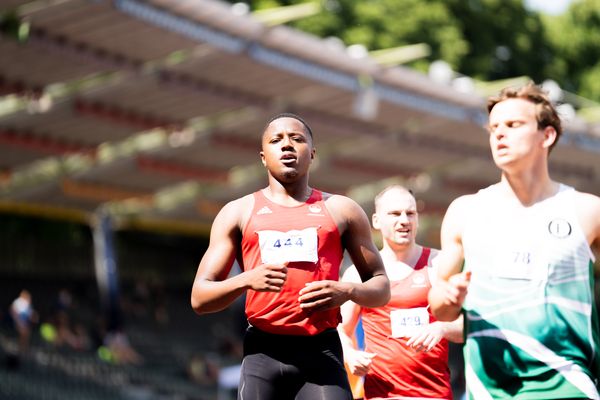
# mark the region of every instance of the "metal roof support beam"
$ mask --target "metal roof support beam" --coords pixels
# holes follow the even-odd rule
[[[257,43],[253,43],[249,48],[248,53],[252,58],[262,63],[284,70],[291,72],[299,76],[302,76],[325,84],[331,86],[347,90],[351,92],[358,92],[360,88],[358,76],[338,71],[334,69],[275,50],[268,48]]]
[[[136,18],[143,20],[151,24],[182,35],[198,41],[205,42],[232,53],[241,53],[246,46],[246,41],[223,32],[218,31],[214,29],[181,16],[174,15],[149,4],[135,0],[114,0],[114,4],[117,9]]]
[[[246,49],[249,56],[259,62],[332,86],[358,94],[361,90],[358,74],[347,73],[264,46],[258,41],[239,38],[192,20],[135,0],[115,0],[116,8],[135,17],[168,30],[182,34],[192,39],[208,43],[232,53],[240,53]],[[478,121],[481,117],[477,111],[454,105],[440,100],[436,100],[380,83],[375,83],[374,87],[377,95],[389,101],[424,112],[431,113],[454,120],[471,122]]]

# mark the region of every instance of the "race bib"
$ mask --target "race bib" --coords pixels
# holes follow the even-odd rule
[[[419,308],[391,310],[390,315],[392,337],[396,338],[412,336],[421,327],[429,324],[429,314],[426,307],[419,307]]]
[[[316,226],[300,230],[294,230],[283,232],[270,230],[258,231],[261,258],[263,263],[278,264],[285,262],[309,262],[316,263],[318,260],[318,239]]]
[[[526,280],[545,280],[547,276],[547,268],[538,258],[534,252],[518,249],[516,250],[503,252],[497,259],[496,267],[493,272],[495,276],[507,279]]]

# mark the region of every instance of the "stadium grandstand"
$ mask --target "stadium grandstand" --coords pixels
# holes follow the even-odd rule
[[[407,184],[415,190],[422,216],[421,243],[438,247],[440,219],[452,199],[496,182],[499,174],[492,161],[485,129],[484,93],[462,88],[405,67],[383,64],[368,55],[358,55],[336,40],[318,38],[282,25],[267,24],[242,8],[217,0],[3,0],[0,7],[0,319],[0,399],[138,399],[227,400],[236,396],[223,373],[240,362],[240,339],[244,325],[241,303],[218,314],[196,317],[188,303],[194,273],[208,241],[209,226],[218,211],[226,202],[267,185],[264,170],[259,160],[259,134],[270,116],[287,110],[305,117],[314,131],[317,154],[311,184],[325,191],[349,195],[371,214],[373,195],[392,182]],[[600,195],[600,125],[572,115],[566,122],[566,133],[549,160],[554,177],[579,189]],[[31,332],[26,349],[10,321],[13,302],[26,290],[32,298]]]

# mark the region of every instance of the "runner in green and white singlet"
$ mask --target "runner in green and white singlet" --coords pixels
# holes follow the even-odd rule
[[[594,380],[600,373],[598,351],[598,315],[594,307],[593,284],[593,255],[575,215],[574,189],[561,185],[558,193],[526,209],[512,208],[501,200],[498,185],[493,185],[472,197],[473,211],[465,223],[462,239],[466,263],[464,269],[472,272],[469,293],[463,306],[467,323],[467,337],[465,349],[466,375],[471,399],[501,398],[556,399],[573,398],[598,398]]]
[[[546,94],[531,83],[521,89],[508,88],[488,101],[490,146],[495,163],[501,171],[501,181],[472,195],[461,196],[451,204],[445,215],[441,232],[441,253],[436,257],[439,281],[429,293],[430,308],[438,320],[452,321],[463,311],[465,318],[465,373],[469,398],[478,400],[499,399],[535,400],[540,399],[600,399],[599,389],[600,365],[600,330],[594,295],[594,272],[600,273],[600,263],[594,262],[600,253],[600,196],[578,191],[549,178],[548,157],[562,131],[560,118]]]

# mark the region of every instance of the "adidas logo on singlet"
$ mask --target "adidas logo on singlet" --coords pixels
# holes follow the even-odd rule
[[[272,211],[268,206],[265,206],[258,210],[256,214],[257,215],[271,214],[272,212]]]

